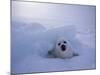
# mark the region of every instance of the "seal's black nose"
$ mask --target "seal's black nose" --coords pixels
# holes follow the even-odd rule
[[[61,50],[64,51],[66,50],[66,46],[65,45],[61,45]]]

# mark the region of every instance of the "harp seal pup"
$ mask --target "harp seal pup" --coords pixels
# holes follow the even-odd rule
[[[71,45],[68,40],[67,40],[63,37],[59,38],[56,42],[56,45],[55,46],[52,50],[48,51],[48,57],[53,58],[70,58],[74,56],[78,56],[78,53],[75,53],[72,48]]]

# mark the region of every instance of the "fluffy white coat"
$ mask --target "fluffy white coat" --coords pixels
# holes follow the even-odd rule
[[[74,54],[74,52],[72,48],[70,43],[69,42],[69,41],[64,38],[59,38],[56,43],[56,44],[55,48],[51,51],[51,53],[54,57],[63,58],[71,58]],[[62,45],[65,45],[66,46],[66,50],[62,51],[61,48]],[[65,42],[65,43],[64,44],[64,42]]]

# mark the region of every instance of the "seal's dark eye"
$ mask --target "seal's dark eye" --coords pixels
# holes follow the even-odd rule
[[[59,46],[61,43],[58,43]]]
[[[63,43],[67,43],[65,40]]]

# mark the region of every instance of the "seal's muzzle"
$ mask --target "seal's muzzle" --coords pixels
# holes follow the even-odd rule
[[[66,46],[65,45],[61,45],[61,50],[64,51],[66,50]]]

